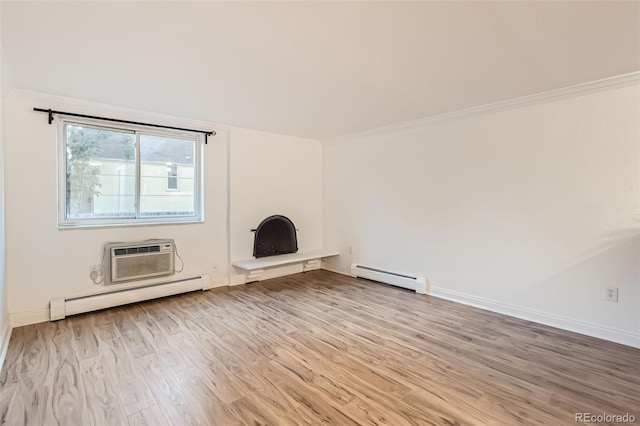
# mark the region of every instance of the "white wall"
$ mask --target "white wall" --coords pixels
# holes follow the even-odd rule
[[[354,253],[326,263],[326,267],[348,273],[348,265],[352,262],[426,276],[436,294],[635,345],[640,345],[640,88],[636,84],[592,92],[458,119],[349,138],[323,148],[324,210],[324,245],[339,247],[344,254],[351,245]],[[619,287],[620,303],[604,301],[606,285]]]
[[[10,313],[15,324],[45,319],[49,302],[52,298],[77,296],[108,290],[108,287],[94,285],[89,279],[89,266],[100,264],[102,244],[108,241],[131,241],[155,238],[173,238],[185,263],[184,271],[177,274],[176,279],[209,274],[215,286],[227,284],[228,268],[226,213],[227,209],[227,158],[228,130],[221,126],[113,107],[82,101],[35,94],[27,92],[13,91],[7,97],[5,105],[6,184],[7,260],[7,282]],[[56,139],[57,125],[47,125],[46,114],[33,112],[33,107],[43,107],[81,113],[178,126],[218,130],[218,135],[209,139],[209,143],[204,148],[205,223],[89,229],[57,229],[57,188]]]
[[[5,249],[5,206],[4,173],[4,131],[3,108],[3,96],[0,95],[0,368],[1,368],[9,338],[9,322],[7,304],[7,291],[5,283],[5,260],[6,256]],[[0,38],[0,50],[1,52],[2,41]],[[0,89],[0,94],[5,93]],[[3,81],[0,74],[0,82]],[[2,70],[1,62],[0,64],[0,70]]]
[[[297,229],[299,251],[303,252],[322,248],[322,145],[317,141],[236,128],[231,131],[230,154],[230,255],[232,261],[252,258],[253,253],[254,229],[268,216],[279,214],[286,216],[292,220]],[[289,267],[289,272],[296,272]]]
[[[15,325],[46,320],[49,301],[53,298],[83,295],[110,290],[114,287],[95,286],[89,279],[89,267],[100,263],[101,245],[108,241],[130,241],[154,238],[174,238],[185,263],[185,269],[174,278],[178,279],[209,274],[215,287],[229,283],[229,274],[237,277],[240,272],[230,267],[230,260],[252,258],[253,234],[249,231],[270,214],[282,214],[291,218],[299,229],[299,247],[301,251],[322,248],[322,213],[321,144],[316,141],[223,126],[82,101],[15,90],[7,96],[5,112],[5,134],[7,162],[7,276],[9,311]],[[205,223],[87,229],[57,229],[57,204],[56,125],[47,125],[46,114],[32,112],[33,107],[44,107],[66,111],[193,128],[214,129],[219,133],[204,147],[204,187]],[[299,267],[274,269],[271,274],[296,273]]]

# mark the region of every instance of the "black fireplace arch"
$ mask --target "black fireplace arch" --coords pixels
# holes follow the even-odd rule
[[[279,215],[273,215],[263,220],[255,230],[254,245],[253,256],[257,258],[297,252],[298,250],[296,228],[292,221],[285,216]]]

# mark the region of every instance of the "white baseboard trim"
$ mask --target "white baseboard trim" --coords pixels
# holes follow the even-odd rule
[[[601,326],[577,320],[571,318],[525,308],[512,305],[493,300],[437,287],[431,286],[428,295],[456,302],[486,310],[553,327],[594,337],[618,343],[636,348],[640,348],[640,335],[621,330]]]
[[[246,275],[244,274],[239,274],[237,275],[231,275],[229,278],[229,282],[228,284],[230,287],[233,286],[243,285],[246,284]]]
[[[221,276],[217,277],[212,277],[210,280],[210,285],[207,289],[222,287],[230,285],[229,284],[229,277],[227,276]]]
[[[10,325],[12,328],[39,323],[46,322],[50,320],[50,312],[49,308],[45,308],[47,309],[10,314]]]
[[[558,328],[622,344],[640,349],[640,335],[616,329],[601,326],[557,315],[516,306],[477,296],[467,294],[437,287],[430,286],[429,295],[498,313]],[[40,310],[11,314],[0,336],[0,369],[5,356],[12,328],[50,321],[50,312],[48,308]],[[212,280],[212,287],[234,286],[245,284],[245,274],[230,276],[228,280],[223,276]],[[321,269],[347,276],[352,276],[344,271],[322,264]],[[279,271],[280,273],[273,275],[280,276],[290,275],[301,271]],[[262,278],[269,279],[275,276]]]
[[[12,327],[11,327],[8,315],[3,321],[4,325],[2,328],[0,336],[0,371],[4,364],[12,331]]]
[[[322,262],[321,267],[320,269],[339,274],[347,276],[353,277],[350,273],[349,271],[343,271],[326,264],[325,262]]]

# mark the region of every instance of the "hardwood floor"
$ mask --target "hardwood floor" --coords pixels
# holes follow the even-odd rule
[[[352,425],[453,425],[574,424],[574,412],[619,414],[632,413],[640,423],[640,350],[528,322],[392,287],[321,271],[314,271],[234,288],[187,294],[15,329],[0,377],[0,420],[9,425],[177,425],[200,424],[235,425]]]

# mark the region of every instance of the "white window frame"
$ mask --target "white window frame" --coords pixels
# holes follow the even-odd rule
[[[204,222],[203,159],[204,135],[194,132],[159,129],[144,126],[105,122],[101,120],[87,119],[78,119],[67,116],[60,116],[58,122],[58,228],[109,227],[140,226],[158,224],[197,223]],[[133,132],[136,137],[135,149],[136,153],[136,192],[135,196],[136,218],[92,218],[70,219],[66,217],[66,180],[67,158],[65,127],[68,124],[92,127],[115,131]],[[140,206],[140,133],[147,135],[177,138],[195,141],[194,200],[195,215],[180,216],[142,217],[139,210]]]

